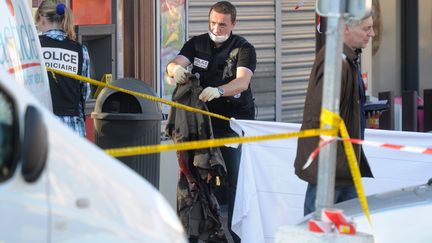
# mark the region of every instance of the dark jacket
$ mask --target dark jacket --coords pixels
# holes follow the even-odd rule
[[[225,235],[222,226],[222,221],[219,204],[213,192],[212,186],[207,181],[208,172],[212,174],[213,178],[217,175],[224,177],[226,174],[226,167],[221,153],[219,148],[207,148],[185,151],[177,151],[177,156],[181,173],[179,179],[177,189],[177,212],[189,238],[199,238],[207,242],[212,234],[217,235],[222,242],[226,242]],[[173,139],[175,143],[189,141],[195,141],[213,138],[213,133],[210,119],[208,116],[179,109],[172,107],[168,121],[166,131]],[[198,79],[194,78],[191,81],[181,85],[177,85],[172,97],[173,101],[196,108],[208,111],[206,104],[198,99],[198,95],[203,91]]]
[[[361,134],[359,97],[358,76],[357,70],[354,64],[355,52],[344,44],[344,54],[341,58],[342,62],[341,89],[340,100],[340,115],[345,123],[348,131],[351,138],[360,138]],[[310,77],[304,109],[303,120],[301,130],[320,128],[320,118],[321,108],[324,65],[324,47],[317,55]],[[309,138],[298,138],[297,154],[294,165],[296,175],[301,179],[313,184],[317,184],[318,160],[318,156],[307,169],[303,170],[302,168],[313,150],[317,148],[319,140],[318,136]],[[352,177],[349,168],[342,142],[338,142],[336,164],[336,186],[344,186],[353,185]],[[360,164],[360,170],[363,177],[372,177],[372,173],[361,145],[353,145],[358,160]]]
[[[172,107],[168,120],[166,131],[168,135],[173,136],[174,143],[180,142],[200,140],[204,140],[213,138],[213,132],[210,120],[208,116],[197,113],[193,113],[185,110]],[[199,109],[208,111],[206,104],[197,98],[203,89],[199,84],[199,80],[195,79],[191,79],[194,80],[181,85],[177,85],[172,97],[173,101]],[[224,171],[226,171],[225,164],[220,151],[219,148],[207,148],[194,150],[194,166],[195,166],[201,169],[210,170],[216,166],[222,166]]]

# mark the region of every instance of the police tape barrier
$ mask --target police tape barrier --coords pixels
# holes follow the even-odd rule
[[[343,144],[346,155],[348,162],[348,164],[353,180],[360,203],[361,206],[370,226],[372,226],[370,216],[368,205],[361,179],[361,174],[359,168],[358,163],[353,147],[352,143],[348,140],[350,139],[349,134],[346,128],[345,124],[339,115],[328,110],[323,108],[321,112],[321,128],[323,128],[326,124],[334,128],[338,128],[339,131],[343,139]],[[335,134],[332,134],[334,138]]]
[[[298,137],[309,137],[318,136],[322,134],[327,135],[333,134],[335,132],[330,129],[313,129],[309,130],[305,130],[297,132],[291,133],[274,134],[257,136],[239,137],[234,137],[213,139],[196,141],[184,142],[172,144],[165,144],[145,146],[140,146],[125,148],[106,149],[105,152],[110,155],[114,157],[119,157],[139,155],[144,154],[157,153],[167,151],[178,150],[176,151],[185,150],[191,150],[214,147],[218,147],[231,144],[237,144],[270,140],[281,139],[288,139]]]
[[[347,140],[349,139],[349,134],[347,130],[344,122],[339,123],[341,127],[340,131],[341,135],[344,139],[343,143],[348,161],[348,163],[357,193],[362,208],[367,218],[369,225],[371,225],[370,213],[369,212],[368,203],[365,194],[363,185],[361,179],[361,175],[358,162],[354,151],[353,144]]]
[[[406,152],[421,154],[432,155],[432,148],[418,147],[401,145],[384,143],[372,141],[368,141],[359,139],[345,139],[338,137],[329,137],[321,141],[318,147],[312,152],[303,168],[304,169],[306,169],[318,155],[321,149],[330,143],[334,141],[348,141],[354,144],[364,145],[374,147],[390,149]]]
[[[230,119],[227,117],[217,114],[202,110],[198,109],[188,106],[164,99],[149,95],[133,91],[122,88],[98,81],[90,78],[61,71],[51,68],[47,67],[47,70],[52,73],[55,78],[55,73],[81,81],[89,83],[93,85],[109,88],[117,91],[129,94],[135,96],[147,99],[153,101],[165,104],[170,106],[188,111],[210,116],[220,119],[229,121]]]
[[[324,135],[336,137],[339,129],[343,139],[344,147],[350,169],[361,205],[370,225],[371,225],[369,210],[363,187],[361,181],[361,177],[356,157],[351,143],[349,140],[349,136],[344,123],[338,115],[323,108],[321,114],[321,129],[307,130],[291,133],[259,136],[226,138],[195,141],[172,144],[166,144],[147,146],[142,146],[126,148],[110,149],[105,150],[105,152],[115,157],[131,156],[141,154],[146,154],[174,150],[188,150],[222,146],[228,144],[236,144],[278,139],[285,139],[297,137],[308,137]],[[114,90],[150,100],[188,111],[210,116],[224,120],[230,120],[227,117],[170,101],[153,96],[121,88],[79,75],[72,74],[47,67],[47,69],[55,78],[55,73],[78,80],[90,83],[97,86],[106,87]],[[322,129],[326,125],[330,125],[333,129]]]

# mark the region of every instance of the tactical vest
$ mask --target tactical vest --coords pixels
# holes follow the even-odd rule
[[[236,35],[231,35],[227,41],[219,48],[214,48],[214,44],[207,34],[196,36],[194,42],[195,56],[193,62],[192,74],[199,73],[200,84],[204,88],[209,86],[213,87],[217,87],[225,84],[236,78],[236,73],[239,49],[248,42],[243,38]],[[254,101],[250,85],[248,89],[237,95],[229,97],[223,97],[207,102],[208,109],[212,112],[229,117],[233,117],[239,119],[254,119],[255,113]],[[230,131],[229,122],[214,118],[212,123],[216,133],[220,129]]]
[[[73,74],[82,75],[83,57],[83,50],[81,45],[74,41],[67,39],[63,41],[56,40],[45,36],[39,36],[42,48],[42,55],[45,61],[45,65],[51,68]],[[54,114],[60,116],[79,116],[83,111],[79,111],[79,104],[81,97],[80,82],[77,80],[59,75],[53,76],[52,72],[48,72],[49,81]]]

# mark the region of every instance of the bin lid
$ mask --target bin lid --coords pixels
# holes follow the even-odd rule
[[[95,109],[92,113],[92,117],[97,119],[120,120],[162,120],[162,113],[159,103],[114,90],[104,87],[96,100]],[[152,87],[143,82],[143,81],[131,78],[121,78],[110,83],[111,85],[137,92],[143,93],[148,95],[157,96]]]
[[[91,115],[92,118],[102,120],[154,120],[158,121],[161,120],[161,114],[144,114],[124,113],[100,113],[92,112]]]

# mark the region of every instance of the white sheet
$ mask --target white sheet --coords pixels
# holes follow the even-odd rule
[[[233,229],[241,238],[243,242],[273,242],[277,227],[289,224],[295,224],[303,218],[303,202],[307,184],[295,175],[293,163],[296,153],[297,139],[286,139],[252,143],[247,143],[242,145],[242,154],[233,219]],[[364,147],[375,179],[363,179],[366,194],[369,195],[406,186],[426,183],[428,179],[432,177],[432,155],[425,155],[380,148]],[[432,134],[366,129],[366,140],[396,144],[432,148]],[[265,134],[294,132],[299,130],[300,124],[239,120],[232,120],[231,125],[234,130],[243,131],[245,136],[261,135]]]

